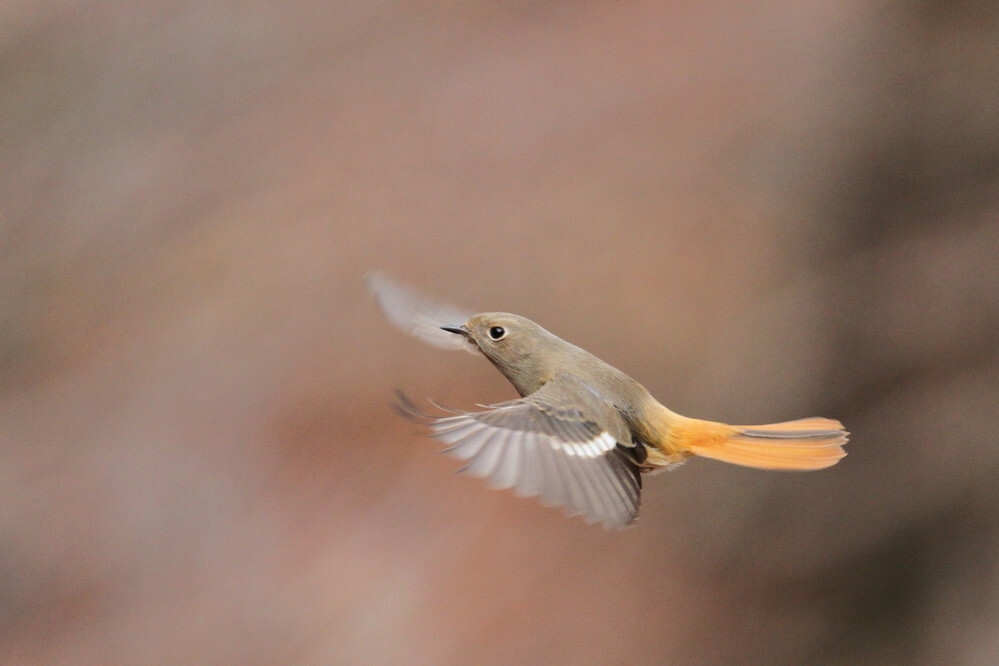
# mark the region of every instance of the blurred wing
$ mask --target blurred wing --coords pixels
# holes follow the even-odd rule
[[[525,398],[491,406],[487,411],[463,412],[442,418],[426,417],[404,403],[403,410],[428,418],[434,437],[449,445],[445,453],[468,462],[458,471],[488,480],[493,488],[512,488],[521,496],[539,496],[548,504],[562,507],[569,516],[581,515],[588,523],[599,522],[609,528],[624,528],[634,521],[639,510],[641,483],[639,467],[625,448],[617,444],[628,429],[617,411],[574,377],[564,376]]]
[[[382,310],[391,323],[400,329],[433,346],[444,349],[461,349],[474,353],[478,352],[477,347],[464,336],[441,330],[442,325],[459,325],[464,323],[475,313],[463,311],[448,304],[431,299],[412,288],[395,281],[382,272],[374,271],[365,276],[365,280],[369,289],[376,298]]]

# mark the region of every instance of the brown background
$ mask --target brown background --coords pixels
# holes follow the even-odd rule
[[[0,10],[0,660],[9,663],[263,664],[610,663],[995,663],[999,658],[997,395],[999,286],[999,12],[994,2],[440,2],[14,2]],[[842,419],[852,433],[849,457],[831,471],[799,475],[756,472],[700,460],[648,481],[642,519],[626,533],[608,533],[450,472],[457,466],[388,409],[393,387],[462,407],[512,397],[513,391],[484,360],[428,348],[388,327],[363,289],[362,275],[376,267],[467,307],[524,313],[635,376],[679,413],[740,423],[767,422],[818,414]]]

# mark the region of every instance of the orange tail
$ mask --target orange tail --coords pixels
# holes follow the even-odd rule
[[[694,419],[686,419],[674,425],[671,437],[676,444],[696,455],[742,466],[775,470],[817,470],[832,466],[846,455],[843,446],[847,440],[847,434],[839,421],[817,417],[813,417],[794,421],[756,426],[733,426]]]

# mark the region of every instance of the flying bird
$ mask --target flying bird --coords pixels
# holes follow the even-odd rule
[[[444,416],[422,414],[401,392],[398,406],[404,414],[427,423],[432,435],[448,446],[443,452],[467,462],[459,471],[485,479],[496,489],[512,488],[517,495],[540,497],[545,504],[562,507],[566,514],[616,530],[634,523],[639,511],[643,474],[675,468],[694,455],[757,469],[806,471],[828,468],[844,457],[847,434],[839,421],[819,417],[755,426],[737,426],[681,416],[661,404],[636,380],[582,349],[562,339],[525,317],[503,312],[471,313],[438,301],[379,272],[371,272],[365,280],[388,319],[400,329],[436,347],[481,353],[510,381],[521,397],[473,411],[442,410]]]

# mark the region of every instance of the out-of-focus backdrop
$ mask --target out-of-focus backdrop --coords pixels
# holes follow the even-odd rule
[[[0,661],[7,663],[443,664],[448,663],[838,663],[985,664],[999,661],[999,409],[999,7],[993,2],[568,3],[136,2],[14,0],[0,8]],[[641,520],[627,532],[609,533],[465,477],[389,405],[394,387],[461,407],[513,397],[513,390],[485,360],[434,350],[391,329],[363,289],[363,274],[375,267],[470,309],[523,313],[630,373],[681,414],[739,423],[770,422],[812,415],[840,418],[852,433],[848,457],[834,469],[812,474],[765,473],[699,460],[647,481]]]

